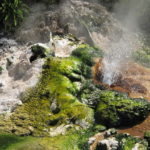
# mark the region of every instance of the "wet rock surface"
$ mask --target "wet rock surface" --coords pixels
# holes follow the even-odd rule
[[[110,129],[106,131],[101,133],[96,134],[94,137],[91,137],[94,139],[94,143],[91,144],[90,149],[91,150],[95,150],[93,149],[100,150],[116,150],[133,149],[131,150],[136,149],[140,149],[144,150],[148,149],[148,144],[146,140],[141,140],[143,139],[136,138],[128,134],[121,134],[117,133],[115,129]]]

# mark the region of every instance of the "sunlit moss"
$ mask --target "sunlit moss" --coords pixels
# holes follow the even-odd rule
[[[115,92],[109,91],[102,91],[99,98],[100,100],[97,107],[96,114],[96,119],[100,122],[110,127],[114,126],[127,125],[135,124],[145,119],[148,115],[150,111],[150,105],[146,100],[140,99],[133,99],[129,98],[125,95],[121,95]]]
[[[21,98],[24,103],[23,105],[17,108],[10,118],[10,121],[12,125],[10,132],[21,135],[31,135],[42,136],[49,135],[50,128],[55,126],[56,127],[62,124],[72,124],[77,125],[83,128],[86,128],[93,124],[94,118],[94,114],[93,110],[80,102],[78,100],[76,96],[79,89],[75,86],[74,82],[81,82],[84,77],[82,73],[82,67],[83,63],[80,59],[72,57],[66,58],[61,58],[49,57],[46,61],[43,67],[42,75],[37,85],[31,89],[29,89],[24,93],[22,94]],[[5,130],[6,126],[1,128]]]

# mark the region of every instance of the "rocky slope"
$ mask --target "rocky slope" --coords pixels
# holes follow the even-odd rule
[[[121,74],[116,83],[109,85],[101,83],[101,67],[104,65],[100,63],[104,54],[109,46],[108,43],[113,40],[124,39],[124,35],[129,35],[105,8],[99,4],[75,0],[77,1],[68,1],[62,4],[59,10],[57,6],[51,6],[49,12],[43,6],[39,11],[38,7],[33,8],[31,15],[24,25],[20,29],[16,35],[18,41],[27,43],[22,45],[13,40],[3,38],[0,41],[1,50],[0,48],[0,94],[0,132],[2,139],[13,139],[11,144],[4,148],[10,148],[14,142],[18,141],[18,145],[13,144],[15,150],[23,149],[60,150],[88,150],[91,146],[91,150],[95,149],[118,150],[135,150],[140,149],[144,150],[148,149],[149,136],[147,131],[146,137],[147,141],[133,137],[127,134],[119,134],[114,130],[103,131],[113,127],[120,128],[135,126],[149,117],[150,109],[150,104],[145,95],[149,93],[149,88],[148,79],[149,69],[146,69],[136,64],[129,64],[129,67]],[[87,41],[91,46],[82,42]],[[129,130],[119,132],[128,132],[132,134]],[[18,136],[30,136],[23,138]],[[52,36],[50,29],[53,34],[58,36]],[[46,43],[35,43],[40,41]],[[139,93],[133,96],[134,92]],[[5,143],[0,143],[3,147]],[[145,130],[150,128],[141,128]],[[130,128],[131,130],[136,128]],[[97,47],[94,46],[96,43]],[[73,33],[74,35],[68,33]]]

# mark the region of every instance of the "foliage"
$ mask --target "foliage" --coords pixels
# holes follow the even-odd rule
[[[38,0],[36,1],[43,2],[46,4],[52,4],[57,3],[61,0]]]
[[[23,2],[27,4],[34,3],[45,3],[47,5],[59,3],[60,0],[23,0]]]
[[[9,134],[0,134],[0,149],[3,150],[9,150],[16,149],[16,147],[22,145],[22,144],[30,141],[34,139],[35,138],[27,137],[21,137]]]
[[[0,65],[0,74],[2,74],[3,69]]]
[[[117,149],[122,150],[130,150],[136,147],[134,146],[138,144],[138,148],[136,149],[143,150],[147,150],[147,148],[148,146],[146,141],[144,140],[142,140],[138,138],[136,138],[126,134],[118,134],[117,133],[116,138],[119,142],[119,148]]]
[[[144,133],[144,137],[148,142],[150,148],[150,130],[149,130]]]
[[[88,65],[91,66],[95,63],[94,62],[93,58],[96,57],[102,57],[103,55],[103,54],[102,50],[96,48],[90,47],[91,46],[85,44],[81,44],[76,50],[72,52],[72,55],[81,59],[82,61],[83,62]]]
[[[148,67],[150,66],[150,47],[143,47],[143,48],[137,51],[133,54],[133,58],[138,62],[142,64],[143,66]]]
[[[0,22],[2,25],[2,26],[5,30],[6,31],[13,31],[23,20],[28,11],[28,9],[27,5],[26,5],[21,1],[23,0],[2,0],[0,3]]]
[[[0,137],[0,148],[4,150],[27,150],[25,149],[32,150],[86,150],[89,148],[88,141],[89,137],[93,136],[96,133],[94,132],[93,132],[91,128],[89,129],[83,130],[83,129],[79,131],[75,130],[71,130],[65,135],[61,135],[54,137],[43,137],[45,138],[37,137],[32,137],[30,136],[26,137],[22,137],[9,134],[1,134]]]

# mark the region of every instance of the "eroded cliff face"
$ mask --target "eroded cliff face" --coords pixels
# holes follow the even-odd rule
[[[17,35],[17,39],[23,41],[41,42],[45,42],[49,41],[49,31],[50,31],[54,34],[64,34],[71,33],[77,37],[82,39],[82,40],[92,44],[95,44],[103,48],[103,45],[106,45],[106,41],[116,40],[121,38],[123,33],[123,29],[117,20],[113,17],[111,13],[107,11],[105,7],[104,7],[98,3],[89,1],[75,0],[76,1],[65,0],[67,1],[63,1],[58,5],[51,5],[49,9],[48,10],[43,6],[40,4],[34,5],[36,6],[31,7],[31,13],[23,25],[19,30]],[[112,35],[114,36],[112,39]]]

